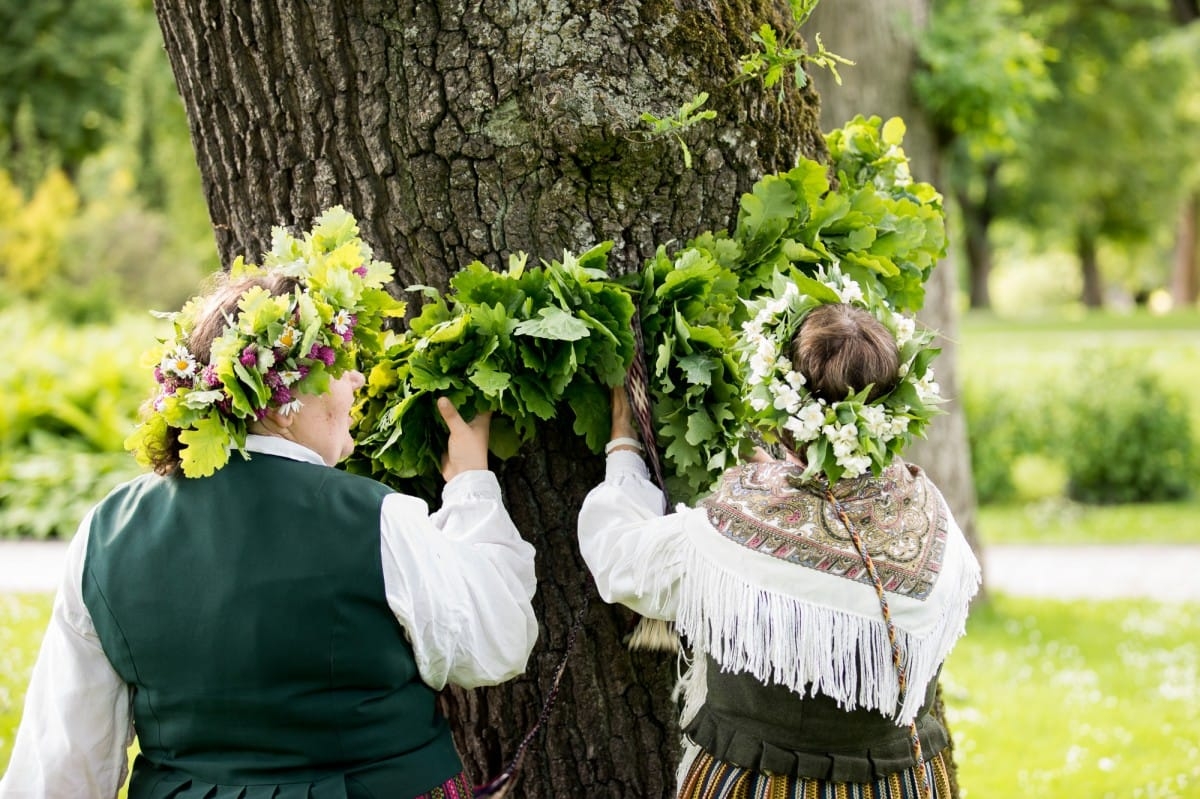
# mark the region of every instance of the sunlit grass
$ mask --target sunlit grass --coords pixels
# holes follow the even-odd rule
[[[1063,602],[993,596],[988,604],[977,607],[968,624],[968,634],[956,647],[943,673],[943,686],[954,740],[963,799],[1186,799],[1200,797],[1200,605],[1160,605],[1143,601]]]
[[[50,618],[53,596],[47,593],[11,594],[0,593],[0,774],[7,770],[24,704],[24,695]],[[123,787],[116,799],[124,799],[128,793]],[[130,750],[130,759],[136,754],[137,743]]]
[[[1200,544],[1200,494],[1185,502],[1133,504],[1102,506],[1085,505],[1060,498],[1048,498],[1031,502],[980,506],[978,510],[978,526],[982,540],[988,545],[1007,544]]]
[[[0,764],[7,764],[20,718],[27,681],[32,670],[50,614],[52,597],[48,594],[13,595],[0,593]]]

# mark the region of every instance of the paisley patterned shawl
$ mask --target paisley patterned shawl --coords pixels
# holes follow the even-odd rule
[[[802,467],[782,461],[747,464],[727,472],[716,492],[702,502],[712,526],[725,537],[749,549],[802,567],[870,585],[870,578],[845,525],[839,520],[835,508],[823,496],[824,484],[801,484]],[[919,468],[896,460],[878,477],[869,474],[835,484],[833,492],[861,536],[886,591],[919,600],[927,599],[940,574],[949,524],[941,497]]]
[[[978,589],[981,573],[978,563],[946,507],[939,491],[922,471],[897,459],[878,477],[867,475],[835,484],[833,492],[867,547],[885,588],[908,688],[902,698],[888,632],[876,593],[850,535],[825,497],[823,483],[800,483],[801,467],[782,462],[745,464],[729,470],[718,489],[683,518],[687,538],[676,622],[695,651],[711,655],[724,671],[747,672],[765,683],[779,683],[799,693],[827,694],[845,708],[876,708],[900,724],[908,724],[917,715],[926,687],[963,631],[970,599]],[[695,707],[704,691],[685,691],[686,707]]]

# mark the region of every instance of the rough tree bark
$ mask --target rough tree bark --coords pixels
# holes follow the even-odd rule
[[[418,283],[444,287],[450,275],[475,258],[498,267],[513,250],[548,258],[612,238],[614,270],[635,270],[657,245],[732,224],[739,196],[762,174],[791,167],[798,155],[824,156],[814,94],[789,91],[781,103],[752,85],[729,87],[738,57],[750,48],[749,34],[763,22],[785,25],[788,3],[748,0],[683,3],[670,0],[491,0],[292,2],[281,0],[154,0],[167,50],[185,105],[222,261],[242,252],[253,259],[266,249],[272,224],[305,226],[325,207],[342,203],[359,218],[364,238],[397,267],[399,286]],[[576,514],[584,493],[600,478],[602,466],[566,428],[548,428],[533,446],[497,468],[517,524],[538,549],[540,640],[526,676],[495,689],[449,694],[460,749],[478,781],[499,769],[540,709],[572,615],[590,599],[588,620],[548,727],[530,749],[515,794],[524,797],[657,797],[671,794],[678,734],[669,692],[677,668],[673,656],[629,653],[620,642],[631,617],[597,601],[574,542]],[[679,148],[670,140],[646,141],[638,116],[645,110],[666,117],[701,90],[720,117],[689,135],[695,168],[684,170]]]

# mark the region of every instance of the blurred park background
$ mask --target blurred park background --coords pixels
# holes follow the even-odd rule
[[[1200,544],[1200,242],[1200,21],[1188,0],[939,0],[924,38],[913,88],[939,135],[947,158],[943,179],[953,252],[943,267],[959,270],[959,361],[983,547],[1017,544]],[[153,380],[139,356],[163,325],[145,311],[175,309],[218,264],[188,129],[152,7],[146,0],[0,0],[0,340],[6,342],[0,390],[0,538],[68,539],[89,506],[139,469],[121,445]],[[944,673],[963,790],[972,799],[1013,797],[1200,797],[1200,606],[1139,600],[1047,601],[991,593]],[[7,764],[25,685],[51,607],[48,594],[0,594],[0,770]]]

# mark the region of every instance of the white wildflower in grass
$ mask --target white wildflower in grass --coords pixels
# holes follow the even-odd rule
[[[902,348],[912,339],[915,332],[915,320],[909,317],[898,315],[896,319],[896,338],[898,347]]]
[[[294,399],[278,407],[279,411],[285,416],[294,414],[300,411],[303,404],[301,400],[297,399]]]
[[[172,375],[179,378],[188,379],[194,377],[197,371],[197,363],[195,357],[183,346],[177,346],[165,355],[160,364],[160,368],[163,373]]]
[[[785,375],[785,380],[789,386],[798,390],[806,385],[806,380],[802,373],[798,371],[789,369]]]
[[[771,402],[765,398],[757,395],[751,398],[749,402],[750,406],[757,412],[760,412],[771,406]]]
[[[284,370],[279,372],[279,376],[285,386],[289,386],[301,379],[302,375],[300,371],[296,370]]]

